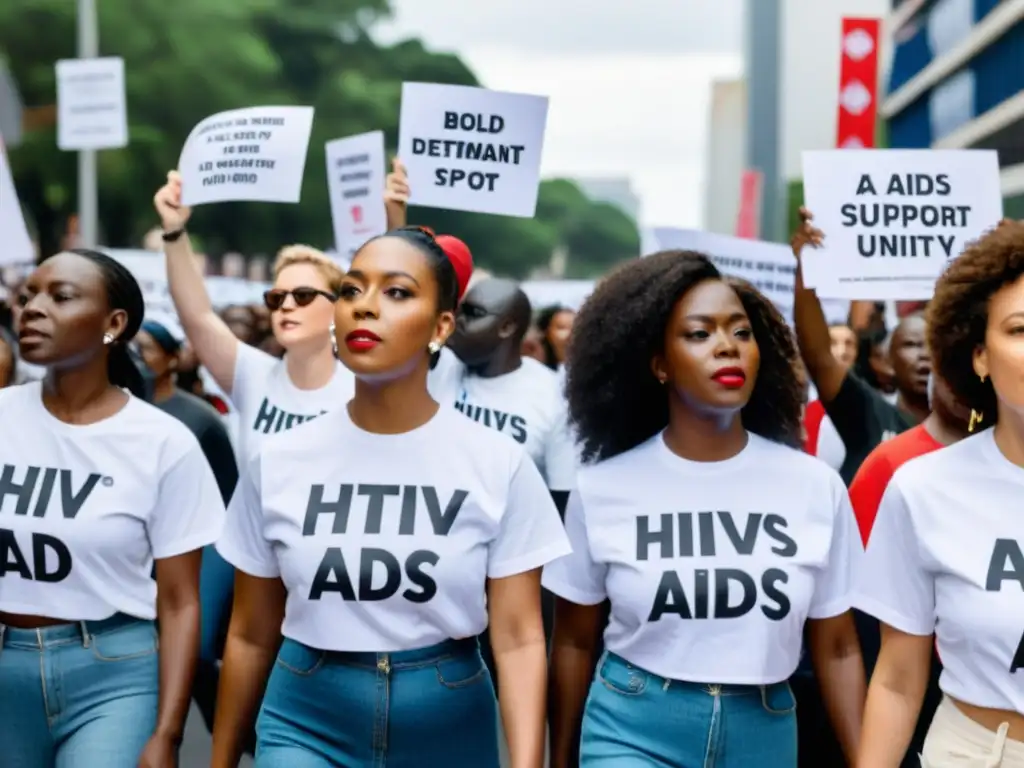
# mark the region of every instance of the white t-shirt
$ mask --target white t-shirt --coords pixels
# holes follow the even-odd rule
[[[90,425],[69,425],[53,417],[42,404],[40,382],[0,390],[0,420],[4,435],[0,448],[0,611],[69,620],[103,620],[119,612],[143,619],[156,618],[156,584],[152,577],[153,561],[194,551],[215,542],[223,526],[224,506],[215,479],[195,437],[186,426],[173,417],[135,397],[112,417]]]
[[[411,432],[393,435],[370,434],[355,426],[344,406],[264,442],[249,464],[229,507],[228,523],[217,550],[239,570],[261,578],[281,577],[288,592],[282,633],[289,638],[322,650],[392,652],[429,646],[447,639],[479,635],[487,626],[485,587],[487,578],[503,578],[538,568],[569,551],[559,515],[539,472],[520,446],[442,406],[430,422]]]
[[[1006,459],[994,442],[993,430],[989,429],[953,445],[909,461],[896,471],[882,498],[869,543],[855,578],[854,606],[902,632],[924,636],[935,634],[943,668],[939,685],[945,693],[970,705],[1024,712],[1024,471]]]
[[[294,385],[288,375],[285,362],[249,345],[239,343],[230,401],[238,412],[238,438],[236,448],[240,465],[244,464],[258,447],[263,436],[288,430],[299,424],[345,405],[354,394],[355,376],[338,361],[334,376],[326,386],[315,390],[302,390]]]
[[[665,678],[703,683],[770,684],[788,679],[798,667],[805,619],[837,616],[849,608],[851,562],[860,546],[846,490],[838,474],[815,458],[750,434],[747,446],[734,458],[714,463],[688,461],[669,451],[660,433],[634,449],[578,471],[578,488],[569,497],[565,526],[574,552],[544,568],[543,583],[548,590],[579,605],[594,605],[610,598],[611,614],[605,633],[605,647],[633,664]]]
[[[577,458],[577,451],[570,432],[561,381],[557,373],[532,358],[523,357],[521,366],[513,372],[492,378],[484,378],[471,374],[450,350],[444,349],[437,366],[430,374],[428,383],[432,396],[443,405],[451,404],[464,415],[481,424],[509,436],[522,445],[541,471],[550,489],[567,492],[573,487]]]

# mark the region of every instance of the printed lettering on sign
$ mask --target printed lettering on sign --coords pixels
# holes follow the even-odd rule
[[[325,146],[327,176],[335,238],[335,247],[338,253],[350,260],[358,249],[369,239],[386,231],[387,226],[384,196],[385,141],[383,132],[376,131],[327,142]]]
[[[502,93],[479,88],[405,82],[403,86],[399,148],[409,176],[412,204],[525,217],[534,216],[539,185],[540,157],[547,112],[547,97]]]
[[[319,414],[306,415],[290,413],[274,405],[265,397],[262,401],[252,427],[253,431],[269,434],[288,430],[297,425],[313,419],[327,412],[322,410]]]
[[[526,444],[528,437],[527,422],[524,417],[510,413],[470,404],[463,398],[455,402],[454,407],[466,416],[479,423],[503,433],[508,434],[521,444]]]
[[[95,472],[81,477],[64,468],[29,466],[22,469],[5,464],[0,472],[0,523],[6,514],[43,518],[58,509],[64,519],[74,520],[98,484],[112,482]],[[62,581],[70,575],[73,563],[70,548],[57,537],[41,533],[34,533],[19,543],[14,531],[0,526],[0,578],[14,572],[25,579],[53,583]]]
[[[288,106],[251,108],[223,112],[205,119],[194,128],[185,142],[179,161],[179,170],[182,175],[183,204],[191,206],[206,203],[230,201],[299,202],[302,179],[314,108]]]
[[[936,280],[951,259],[957,257],[967,244],[998,223],[1002,212],[998,159],[994,150],[838,150],[804,152],[803,157],[806,206],[813,212],[815,225],[826,235],[821,249],[804,249],[801,259],[805,287],[814,288],[819,297],[870,300],[930,300]]]
[[[987,574],[985,589],[990,592],[1000,592],[1006,582],[1019,586],[1024,592],[1024,554],[1018,541],[1011,539],[998,539],[995,543]],[[1024,628],[1022,628],[1022,635],[1008,671],[1013,674],[1024,667]]]
[[[642,515],[636,518],[636,560],[715,557],[723,547],[742,557],[752,557],[759,540],[770,539],[770,551],[779,558],[793,558],[798,550],[796,542],[786,531],[788,524],[785,518],[776,514],[750,513],[744,517],[727,511],[702,511],[694,512],[664,513],[657,517]],[[783,620],[791,611],[791,602],[781,586],[788,582],[788,572],[775,566],[753,574],[742,569],[731,568],[694,569],[693,584],[684,584],[677,569],[667,570],[662,574],[648,619],[652,623],[672,613],[682,619],[725,619],[743,617],[758,605],[760,592],[768,601],[760,605],[761,612],[772,621]]]
[[[349,524],[354,508],[363,518],[363,534],[367,536],[381,535],[385,522],[398,521],[393,527],[399,536],[413,536],[426,520],[435,536],[448,536],[468,495],[467,491],[455,490],[445,504],[434,486],[359,484],[342,484],[327,499],[325,485],[319,484],[310,488],[302,532],[303,536],[316,536],[322,518],[329,518],[331,535],[342,536],[350,532]],[[311,585],[309,600],[320,600],[325,593],[338,593],[343,600],[367,602],[386,600],[398,594],[405,580],[412,585],[401,591],[401,597],[413,603],[426,603],[437,594],[437,585],[429,570],[438,564],[440,557],[437,552],[427,549],[416,549],[401,561],[391,552],[380,547],[362,547],[358,564],[346,561],[340,546],[326,548]],[[358,574],[354,582],[351,574],[357,566]]]

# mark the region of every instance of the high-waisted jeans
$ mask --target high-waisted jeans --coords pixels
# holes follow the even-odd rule
[[[920,765],[925,768],[1024,768],[1024,742],[1008,739],[1006,723],[996,732],[990,731],[964,714],[950,699],[944,698],[936,712],[925,740]]]
[[[499,739],[496,701],[491,678],[482,660],[476,638],[446,642],[426,648],[395,653],[326,652],[285,638],[267,686],[257,726],[256,768],[499,768]]]
[[[637,667],[607,651],[599,663],[588,697],[583,718],[580,758],[581,768],[795,768],[797,761],[796,703],[787,682],[760,686],[699,684],[665,679]]]
[[[156,724],[158,700],[158,639],[154,623],[118,614],[106,621],[73,623],[29,630],[0,626],[0,765],[6,768],[137,768],[139,757]]]

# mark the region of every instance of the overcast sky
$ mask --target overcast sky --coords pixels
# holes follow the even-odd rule
[[[376,33],[384,41],[418,35],[431,49],[457,52],[488,88],[550,96],[543,169],[545,176],[628,176],[643,202],[642,224],[692,227],[700,226],[709,87],[713,79],[734,77],[741,72],[742,0],[518,0],[392,0],[396,19]]]

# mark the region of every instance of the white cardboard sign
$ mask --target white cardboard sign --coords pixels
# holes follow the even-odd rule
[[[382,130],[330,141],[325,146],[328,183],[336,250],[341,257],[350,260],[358,248],[369,239],[386,231],[387,223],[383,198],[385,183],[385,156],[384,135]]]
[[[723,274],[746,280],[752,284],[771,301],[791,326],[793,322],[795,259],[789,246],[762,241],[722,235],[696,230],[656,228],[654,234],[660,249],[692,250],[707,255]],[[821,300],[822,309],[829,323],[847,323],[850,302]]]
[[[126,147],[129,140],[128,131],[124,60],[117,57],[60,60],[56,64],[58,128],[58,147],[63,151],[94,150]]]
[[[192,130],[183,147],[178,168],[182,178],[182,203],[187,206],[230,201],[299,203],[303,176],[314,111],[313,107],[269,106],[244,108],[220,113],[204,119]]]
[[[8,161],[5,148],[0,141],[0,266],[10,266],[35,263],[36,251],[27,228],[13,181],[13,177]]]
[[[548,106],[548,97],[500,92],[481,88],[420,83],[403,83],[399,139],[399,154],[408,172],[412,205],[522,217],[534,217],[539,189],[541,159]]]
[[[926,300],[932,297],[935,282],[950,260],[958,257],[967,243],[979,237],[1003,218],[997,152],[986,150],[845,150],[803,152],[804,191],[807,207],[814,213],[814,224],[826,234],[822,249],[804,251],[802,259],[805,284],[822,297],[870,300]]]

